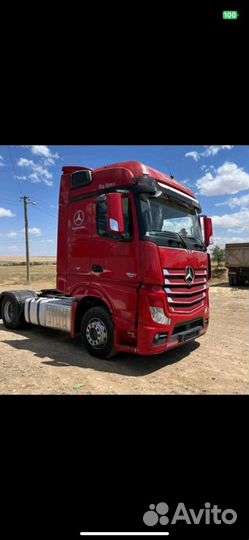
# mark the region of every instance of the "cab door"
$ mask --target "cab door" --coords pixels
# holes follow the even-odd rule
[[[136,212],[134,203],[131,193],[125,193],[122,198],[122,202],[125,225],[125,233],[120,235],[109,233],[107,229],[107,201],[105,195],[95,199],[95,208],[93,208],[93,220],[91,250],[91,271],[92,277],[91,286],[95,287],[105,295],[107,295],[114,310],[115,316],[127,322],[135,323],[137,306],[137,292],[139,281],[139,243],[137,226],[136,221]]]
[[[68,294],[73,294],[73,292],[77,287],[86,288],[89,286],[91,276],[90,253],[91,234],[92,222],[92,212],[93,202],[91,198],[85,198],[69,204],[68,236]]]

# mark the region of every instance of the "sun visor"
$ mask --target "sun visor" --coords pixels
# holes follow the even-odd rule
[[[187,206],[191,206],[195,208],[200,212],[201,212],[201,207],[198,201],[194,198],[189,195],[185,194],[184,193],[177,190],[159,182],[156,183],[162,188],[162,192],[170,199],[173,199],[178,201]]]

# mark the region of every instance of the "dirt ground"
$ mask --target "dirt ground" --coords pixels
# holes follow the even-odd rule
[[[159,356],[143,357],[136,355],[119,354],[115,359],[105,361],[93,358],[84,350],[78,338],[72,339],[62,332],[36,327],[15,331],[6,330],[0,319],[0,394],[248,394],[248,336],[249,318],[248,301],[249,287],[230,288],[224,279],[210,281],[210,325],[206,335],[183,347],[170,351]],[[8,273],[8,280],[3,278],[0,268],[0,290],[24,288],[24,268],[22,278],[14,272]],[[41,270],[46,273],[46,282],[37,281],[33,286],[34,290],[54,286],[55,268]],[[34,281],[38,268],[33,268],[32,274]]]

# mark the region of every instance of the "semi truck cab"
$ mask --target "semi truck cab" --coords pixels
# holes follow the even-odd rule
[[[85,167],[63,167],[60,185],[56,290],[46,290],[39,294],[23,290],[24,300],[18,300],[20,319],[30,323],[57,328],[70,332],[72,337],[79,333],[86,348],[94,357],[107,358],[120,351],[145,355],[155,355],[179,346],[204,334],[207,330],[209,317],[208,282],[210,275],[210,258],[207,250],[212,234],[211,219],[201,214],[201,208],[193,192],[170,177],[139,162],[124,162],[93,170]],[[10,303],[10,292],[1,294],[3,320],[6,326],[6,295]]]

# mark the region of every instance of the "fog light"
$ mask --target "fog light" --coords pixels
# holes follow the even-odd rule
[[[159,333],[154,336],[154,340],[152,344],[153,346],[157,346],[161,345],[166,344],[168,335],[168,333]]]
[[[163,308],[162,307],[158,307],[150,306],[150,310],[151,316],[154,322],[161,324],[170,325],[171,323],[171,319],[167,317],[166,316]]]

